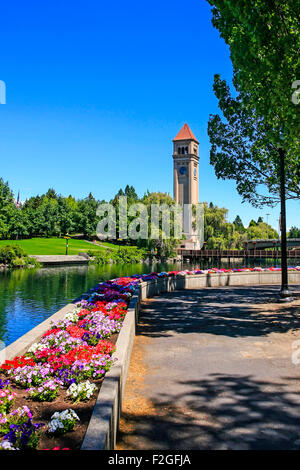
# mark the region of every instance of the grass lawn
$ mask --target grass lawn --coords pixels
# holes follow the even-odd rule
[[[21,246],[28,255],[65,255],[66,249],[66,240],[63,238],[31,238],[33,239],[15,240],[0,240],[0,247],[7,245],[16,244]],[[69,239],[69,243],[68,252],[69,255],[75,255],[81,252],[87,252],[88,250],[99,251],[103,250],[105,248],[111,248],[116,249],[116,246],[107,242],[101,243],[101,246],[92,244],[82,240],[73,239]]]

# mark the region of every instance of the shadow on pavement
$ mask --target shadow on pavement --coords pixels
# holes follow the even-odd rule
[[[144,449],[197,449],[201,450],[222,449],[249,449],[253,450],[266,449],[297,449],[300,445],[300,402],[298,394],[292,394],[289,388],[290,378],[284,378],[285,384],[277,385],[256,381],[249,376],[234,376],[214,374],[207,379],[183,382],[188,391],[183,395],[169,396],[165,394],[160,397],[158,402],[151,402],[154,411],[148,414],[138,410],[133,414],[123,413],[123,419],[127,422],[126,433],[119,432],[119,440],[122,444],[122,448],[139,450]]]
[[[257,286],[253,287],[210,288],[195,290],[186,290],[167,293],[157,299],[149,299],[143,303],[138,329],[143,335],[151,337],[168,336],[173,332],[180,333],[207,333],[232,337],[255,336],[262,336],[271,333],[283,333],[290,330],[296,330],[300,328],[300,305],[288,304],[283,304],[275,310],[270,309],[270,304],[277,301],[278,286]],[[258,309],[253,308],[253,304],[260,305]]]

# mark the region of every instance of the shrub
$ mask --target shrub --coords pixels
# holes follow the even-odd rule
[[[14,259],[18,258],[22,259],[21,258],[26,255],[23,249],[18,245],[6,245],[0,248],[0,263],[2,263],[7,265],[11,265]]]
[[[28,256],[26,256],[24,260],[24,263],[25,267],[29,268],[40,268],[42,266],[40,262],[38,262],[35,258]]]
[[[107,264],[111,262],[111,250],[107,249],[100,252],[98,250],[97,252],[90,250],[88,253],[89,256],[94,258],[92,262],[95,264],[101,264],[99,265],[106,264]]]
[[[137,263],[142,261],[145,257],[145,251],[137,248],[131,248],[121,247],[113,253],[113,261],[116,263],[124,264],[129,263]]]
[[[23,267],[25,265],[25,261],[24,259],[19,257],[16,257],[12,259],[11,264],[12,267]]]
[[[34,258],[29,257],[24,251],[23,248],[18,245],[6,245],[0,248],[0,264],[3,264],[9,267],[23,267],[21,266],[30,267],[41,267],[40,263]]]

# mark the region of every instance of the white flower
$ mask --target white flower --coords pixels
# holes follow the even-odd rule
[[[43,344],[39,343],[34,343],[28,350],[28,352],[36,353],[34,352],[39,351],[44,349],[47,347]]]
[[[0,442],[0,450],[19,450],[19,449],[14,447],[11,442],[8,441],[8,440],[4,440]]]
[[[71,312],[70,312],[65,315],[65,319],[72,322],[73,323],[78,323],[76,322],[80,319],[79,318],[77,313],[81,310],[80,309],[76,309]]]
[[[73,383],[69,388],[67,391],[67,395],[74,399],[78,398],[80,396],[82,400],[89,399],[93,394],[97,387],[88,380],[86,382],[82,382],[78,384]]]
[[[70,409],[68,409],[61,412],[56,412],[52,415],[50,423],[48,425],[48,429],[50,433],[54,433],[58,430],[62,430],[66,427],[64,426],[70,423],[74,425],[76,420],[80,421],[79,417],[77,415],[74,410]]]

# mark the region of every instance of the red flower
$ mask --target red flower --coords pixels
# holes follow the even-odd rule
[[[75,326],[71,325],[72,326],[68,326],[66,330],[70,335],[71,336],[75,338],[81,338],[86,331],[84,329],[74,325]]]
[[[44,333],[43,338],[48,336],[52,334],[56,334],[60,331],[62,330],[59,328],[53,328],[55,329],[48,330]]]
[[[68,448],[62,448],[62,449],[58,446],[55,446],[57,447],[53,447],[52,449],[42,449],[45,450],[56,450],[54,451],[60,450],[71,450]]]
[[[105,340],[100,340],[96,347],[95,345],[94,352],[96,354],[110,354],[114,352],[116,348],[114,344],[112,342]]]
[[[7,360],[2,364],[0,368],[3,370],[7,370],[14,369],[20,367],[24,367],[28,365],[30,366],[34,366],[36,364],[35,363],[32,358],[27,358],[24,356],[17,356],[12,360]]]
[[[78,314],[79,317],[82,317],[87,315],[91,312],[87,309],[82,309]]]
[[[95,307],[91,310],[91,312],[102,311],[100,312],[105,312],[105,307],[107,303],[108,302],[98,301],[94,303]]]

